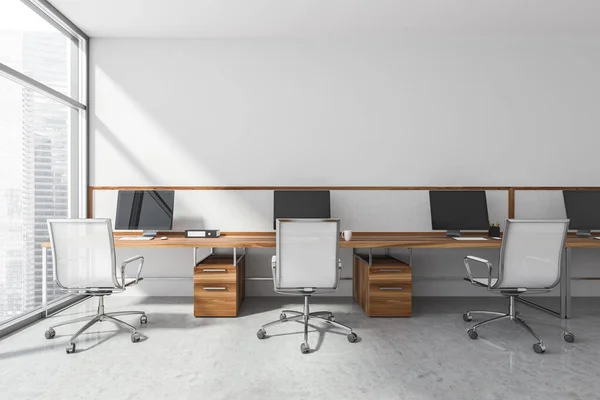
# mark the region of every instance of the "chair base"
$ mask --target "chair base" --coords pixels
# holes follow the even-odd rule
[[[45,333],[46,339],[51,339],[55,337],[56,333],[54,328],[80,322],[87,321],[87,323],[74,334],[69,340],[66,350],[67,354],[71,354],[75,352],[76,345],[74,341],[78,337],[92,326],[98,322],[109,321],[113,322],[130,330],[131,332],[131,340],[134,344],[141,340],[141,336],[135,327],[117,318],[117,316],[130,315],[140,315],[140,324],[147,324],[147,317],[143,311],[124,311],[109,313],[104,313],[104,296],[99,296],[98,312],[94,315],[78,318],[57,324],[51,326]]]
[[[310,294],[304,296],[305,303],[303,312],[292,310],[283,310],[280,315],[279,319],[263,325],[256,334],[259,339],[266,339],[266,329],[267,327],[291,321],[304,322],[304,340],[300,347],[302,353],[307,355],[311,350],[308,341],[308,328],[310,320],[317,320],[334,326],[340,328],[349,332],[347,336],[348,341],[352,343],[357,341],[358,337],[350,327],[335,321],[334,315],[329,311],[310,312],[309,307]],[[288,314],[292,314],[291,318]]]
[[[522,315],[516,311],[515,304],[515,298],[518,296],[509,295],[509,309],[508,313],[495,312],[491,311],[468,311],[463,314],[463,319],[466,323],[472,320],[472,314],[479,314],[494,315],[495,317],[476,324],[467,331],[468,336],[472,339],[477,339],[478,337],[477,329],[487,324],[503,320],[508,319],[514,322],[535,338],[537,342],[533,344],[533,349],[536,353],[541,354],[545,352],[546,348],[542,340],[524,320],[525,319],[529,319],[548,324],[556,325],[548,321]],[[573,343],[575,339],[574,335],[561,327],[563,339],[569,343]]]

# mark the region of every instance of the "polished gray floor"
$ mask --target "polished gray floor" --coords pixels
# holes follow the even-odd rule
[[[533,327],[543,338],[548,349],[543,356],[532,351],[533,339],[512,322],[501,322],[481,329],[479,340],[470,340],[465,332],[469,325],[461,320],[462,311],[469,308],[505,310],[506,302],[501,299],[415,299],[413,318],[368,318],[351,299],[318,299],[312,310],[332,309],[338,321],[351,325],[362,339],[358,343],[350,344],[345,335],[326,328],[324,334],[311,329],[310,342],[315,351],[307,356],[300,353],[302,325],[292,322],[268,329],[269,339],[258,340],[255,333],[262,323],[277,318],[282,307],[300,307],[295,298],[252,298],[245,301],[241,318],[193,318],[191,299],[156,298],[142,299],[113,297],[106,300],[107,311],[142,309],[148,313],[149,323],[140,329],[147,337],[142,343],[132,344],[129,333],[108,322],[101,323],[79,339],[76,354],[65,355],[65,343],[81,324],[58,328],[56,338],[47,341],[43,336],[49,321],[43,321],[0,341],[0,399],[9,399],[304,399],[308,398],[355,399],[600,399],[600,299],[574,299],[575,318],[567,323],[578,339],[573,345],[562,341],[559,329],[534,323]],[[90,300],[64,311],[50,319],[63,320],[94,312],[95,302]],[[522,305],[523,314],[547,317]],[[128,321],[139,326],[137,317],[124,317]]]

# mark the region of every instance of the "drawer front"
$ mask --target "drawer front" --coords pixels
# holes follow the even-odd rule
[[[202,298],[226,298],[230,297],[235,298],[236,296],[236,284],[219,282],[214,283],[210,282],[211,283],[194,283],[194,296]]]
[[[412,283],[402,283],[395,282],[391,283],[369,283],[369,299],[384,298],[399,298],[408,299],[412,298]]]
[[[224,283],[196,283],[194,286],[194,316],[237,316],[237,301],[236,284]]]
[[[369,283],[381,283],[404,282],[408,283],[412,282],[412,275],[411,268],[405,265],[400,265],[396,266],[373,266],[369,268]]]
[[[401,299],[391,298],[385,299],[380,299],[370,301],[366,314],[371,317],[408,317],[412,315],[412,303],[410,300],[406,301]]]
[[[379,284],[369,284],[369,300],[367,310],[367,315],[372,316],[410,316],[412,312],[412,284],[390,283],[383,283]]]
[[[223,283],[236,283],[237,269],[232,265],[206,265],[200,264],[194,268],[194,283],[202,284]]]

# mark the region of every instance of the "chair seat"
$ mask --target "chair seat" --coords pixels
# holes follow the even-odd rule
[[[488,278],[473,278],[473,281],[477,284],[486,287],[488,286]],[[492,287],[497,283],[498,279],[496,278],[492,278],[491,281],[491,285]]]
[[[120,293],[124,291],[124,288],[114,287],[110,287],[99,285],[96,286],[92,285],[87,285],[86,287],[82,287],[77,289],[71,288],[63,289],[63,292],[67,293],[76,294],[99,296],[109,295],[115,293]],[[136,284],[135,278],[126,278],[125,283],[125,287],[129,287]],[[139,278],[138,282],[143,280],[143,278]]]
[[[288,295],[299,295],[303,296],[306,295],[335,293],[337,290],[330,288],[276,288],[275,291],[276,293]]]
[[[508,294],[519,295],[524,293],[530,291],[537,293],[540,292],[541,294],[550,290],[544,289],[538,289],[516,288],[497,288],[493,291],[503,294]],[[488,288],[488,278],[473,278],[474,284],[480,287]],[[499,279],[493,277],[491,280],[491,286],[493,289]],[[466,281],[471,282],[469,278],[464,278]]]

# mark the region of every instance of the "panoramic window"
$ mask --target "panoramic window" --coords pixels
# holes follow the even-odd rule
[[[2,174],[0,181],[0,326],[29,313],[39,311],[63,295],[53,284],[51,256],[48,260],[45,283],[43,270],[41,244],[49,239],[45,221],[49,218],[65,218],[82,216],[81,204],[85,178],[82,166],[86,131],[86,98],[87,77],[85,73],[87,38],[69,30],[50,9],[42,9],[20,0],[5,0],[0,3],[0,144],[0,170]]]

